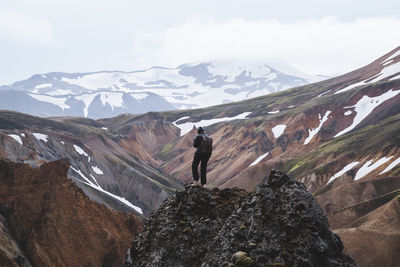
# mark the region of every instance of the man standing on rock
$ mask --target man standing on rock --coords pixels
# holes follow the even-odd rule
[[[203,128],[199,126],[197,135],[194,139],[193,145],[196,149],[196,150],[192,164],[192,171],[194,180],[197,185],[199,179],[198,168],[200,162],[201,164],[200,170],[201,174],[201,186],[205,187],[206,181],[206,177],[207,165],[208,161],[211,156],[212,152],[212,145],[213,139],[205,134]]]

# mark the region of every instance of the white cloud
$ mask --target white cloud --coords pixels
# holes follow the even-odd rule
[[[362,66],[390,51],[400,45],[400,20],[393,18],[375,18],[359,19],[349,22],[342,22],[333,17],[326,17],[319,20],[313,20],[299,21],[295,23],[285,23],[275,20],[248,21],[241,19],[236,19],[224,22],[217,22],[213,20],[206,21],[199,19],[191,20],[161,32],[140,32],[134,38],[132,53],[137,66],[147,66],[156,65],[175,66],[183,63],[195,61],[210,60],[218,58],[233,58],[283,61],[308,73],[333,75],[346,72]]]
[[[50,23],[43,19],[26,14],[12,11],[7,9],[0,8],[0,38],[20,44],[47,44],[52,43],[55,41]]]

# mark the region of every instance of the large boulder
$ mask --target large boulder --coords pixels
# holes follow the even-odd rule
[[[129,260],[126,266],[267,266],[324,266],[355,266],[354,261],[342,252],[343,246],[339,237],[330,231],[328,222],[316,200],[307,191],[304,185],[277,171],[272,171],[271,176],[274,185],[260,185],[255,192],[248,192],[236,188],[230,189],[207,189],[197,186],[186,186],[184,191],[177,191],[175,196],[166,200],[157,211],[153,213],[145,225],[143,232],[136,237],[129,252]]]

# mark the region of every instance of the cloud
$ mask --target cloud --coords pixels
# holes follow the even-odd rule
[[[205,21],[200,19],[190,20],[161,32],[147,32],[143,31],[135,35],[132,49],[133,59],[138,66],[155,65],[176,66],[183,63],[221,58],[231,58],[282,61],[309,73],[333,75],[346,72],[362,66],[390,51],[400,45],[400,20],[393,18],[375,18],[359,19],[349,22],[344,22],[332,17],[326,17],[319,20],[307,20],[294,23],[284,23],[277,20],[270,20],[250,21],[242,19],[237,19],[221,22],[210,20]]]
[[[26,14],[12,11],[7,9],[0,8],[0,38],[9,41],[19,44],[49,44],[55,42],[55,40],[51,26],[49,22],[43,19]]]

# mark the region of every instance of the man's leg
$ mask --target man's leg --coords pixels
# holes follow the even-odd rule
[[[199,154],[195,153],[194,158],[192,164],[192,172],[194,181],[198,181],[199,179],[198,168],[199,162],[200,164],[201,159]]]
[[[207,181],[206,179],[207,165],[209,158],[209,156],[207,155],[202,155],[201,160],[201,184],[204,185],[205,185]]]

